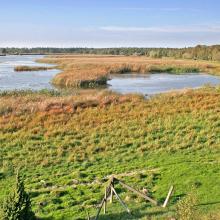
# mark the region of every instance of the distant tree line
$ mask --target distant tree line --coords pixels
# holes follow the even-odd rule
[[[199,45],[195,47],[181,48],[135,48],[131,47],[125,48],[48,48],[39,47],[37,48],[0,48],[0,54],[57,54],[61,53],[80,54],[88,54],[109,55],[123,55],[128,56],[133,55],[140,56],[142,55],[154,58],[170,57],[177,58],[192,59],[211,60],[220,61],[220,45],[207,46],[203,45]]]

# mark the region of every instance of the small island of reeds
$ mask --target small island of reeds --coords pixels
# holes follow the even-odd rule
[[[54,67],[42,66],[16,66],[14,69],[14,71],[18,72],[29,71],[42,71],[54,69]]]

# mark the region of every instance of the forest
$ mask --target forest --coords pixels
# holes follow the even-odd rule
[[[136,48],[131,47],[123,48],[124,47],[118,48],[79,48],[75,47],[71,48],[52,48],[48,47],[28,48],[0,48],[0,54],[39,54],[45,55],[46,54],[70,53],[73,54],[86,54],[109,55],[117,55],[128,56],[132,55],[141,56],[145,56],[155,58],[169,57],[179,59],[190,59],[207,60],[220,61],[220,45],[204,46],[206,45],[199,45],[195,47],[179,48],[140,48],[136,47]]]

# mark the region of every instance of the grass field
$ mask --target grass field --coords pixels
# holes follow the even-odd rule
[[[108,208],[107,216],[101,215],[101,219],[168,219],[176,215],[176,207],[178,200],[184,198],[190,191],[193,185],[197,198],[196,213],[197,219],[219,219],[220,199],[220,192],[219,188],[220,176],[220,88],[208,87],[196,90],[188,90],[177,93],[164,94],[147,100],[140,96],[130,95],[122,96],[107,92],[85,92],[81,94],[69,95],[64,95],[58,92],[52,92],[44,91],[36,93],[28,91],[20,92],[5,92],[0,94],[0,170],[0,201],[2,201],[9,191],[14,181],[13,173],[17,167],[21,167],[25,180],[27,191],[31,193],[33,208],[36,214],[43,219],[86,219],[86,210],[94,217],[106,186],[109,176],[113,174],[138,189],[148,188],[151,196],[162,203],[171,184],[175,185],[175,192],[167,209],[153,207],[138,197],[116,186],[120,196],[125,200],[133,213],[132,217],[128,216],[116,200]]]
[[[116,73],[124,73],[129,72],[146,73],[163,72],[179,74],[185,73],[200,72],[206,72],[214,74],[220,74],[220,64],[217,62],[206,61],[192,60],[181,60],[165,58],[161,59],[153,59],[143,56],[117,56],[79,55],[60,55],[58,56],[53,56],[45,58],[39,61],[54,64],[56,64],[62,71],[61,73],[56,75],[53,80],[53,84],[62,87],[93,87],[106,84],[109,74]]]

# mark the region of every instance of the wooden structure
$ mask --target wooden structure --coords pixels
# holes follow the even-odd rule
[[[114,177],[111,177],[109,185],[106,187],[105,192],[104,198],[102,200],[99,206],[99,207],[95,220],[99,220],[98,219],[101,211],[103,207],[103,211],[105,215],[106,214],[108,198],[109,199],[111,204],[113,200],[113,195],[115,195],[115,196],[124,209],[126,210],[128,214],[132,214],[130,210],[120,197],[114,188],[115,184],[119,184],[123,187],[132,192],[143,198],[147,201],[156,206],[158,206],[158,202],[152,198],[141,192],[128,185],[117,178],[113,176]],[[166,207],[171,196],[174,190],[174,188],[175,187],[171,186],[168,193],[166,198],[162,206],[164,208]],[[90,219],[90,217],[87,218]]]

